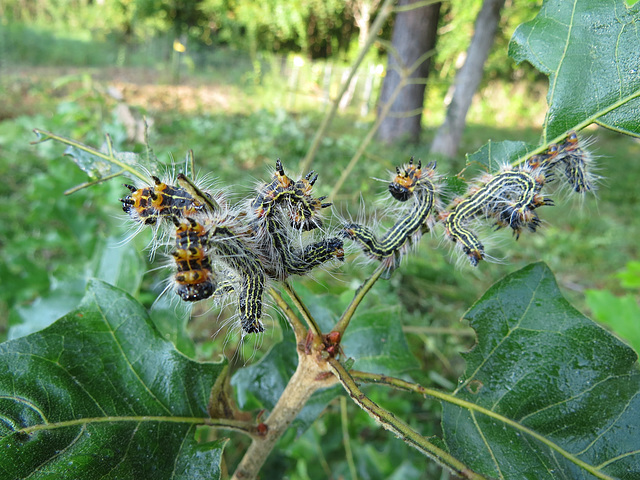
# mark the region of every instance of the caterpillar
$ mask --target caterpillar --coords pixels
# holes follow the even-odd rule
[[[318,177],[316,173],[312,171],[298,181],[294,181],[286,175],[281,161],[279,158],[276,162],[276,168],[271,182],[262,187],[251,205],[258,223],[274,214],[274,209],[279,206],[284,209],[289,209],[289,220],[293,226],[304,231],[312,230],[322,226],[322,220],[316,215],[321,209],[329,207],[332,203],[322,203],[327,197],[312,198],[311,191]]]
[[[185,221],[181,222],[173,218],[175,224],[177,228],[175,234],[175,249],[172,254],[176,264],[176,271],[174,278],[176,293],[185,301],[191,302],[206,299],[213,295],[217,287],[208,253],[204,242],[206,233],[204,226],[188,216]]]
[[[552,199],[539,194],[545,180],[544,172],[526,166],[518,170],[506,170],[492,177],[487,177],[482,185],[471,188],[466,196],[455,201],[450,209],[440,216],[445,228],[445,235],[460,247],[469,260],[472,266],[476,266],[485,256],[484,247],[477,236],[468,226],[471,220],[478,217],[495,218],[497,229],[506,226],[511,227],[517,239],[525,226],[534,233],[541,222],[534,210],[542,205],[553,205]]]
[[[437,186],[434,184],[436,163],[431,163],[422,169],[421,161],[415,166],[411,157],[410,163],[402,168],[396,167],[397,174],[389,186],[389,191],[393,197],[404,203],[414,196],[415,200],[409,211],[396,222],[379,240],[369,228],[362,225],[352,223],[344,225],[342,233],[345,237],[360,244],[362,251],[368,256],[383,263],[387,268],[392,269],[397,267],[406,248],[421,236],[424,229],[428,229],[429,217],[436,201]]]
[[[579,139],[576,132],[570,131],[564,143],[558,146],[557,163],[564,163],[564,175],[568,183],[575,192],[579,193],[594,190],[596,177],[591,172],[592,165],[593,161],[591,153],[587,150],[587,142]]]
[[[204,204],[197,200],[183,188],[170,185],[163,182],[156,176],[152,176],[155,186],[139,188],[129,184],[123,184],[131,193],[120,200],[124,211],[134,219],[146,225],[155,225],[159,218],[167,218],[192,216],[204,210]]]
[[[334,259],[344,261],[344,256],[343,241],[336,237],[326,239],[307,245],[302,249],[293,246],[290,237],[287,233],[274,219],[270,219],[268,225],[269,235],[273,242],[274,247],[278,254],[279,263],[283,268],[269,274],[280,281],[291,275],[303,275],[308,273],[314,268]]]
[[[532,166],[541,167],[551,180],[554,175],[554,169],[560,166],[564,166],[563,175],[565,180],[571,189],[577,193],[582,193],[595,190],[597,178],[591,171],[593,166],[593,157],[587,148],[590,141],[580,139],[575,131],[569,131],[564,142],[560,144],[551,144],[543,155],[536,155],[530,158],[527,163]]]
[[[259,333],[264,331],[264,326],[260,320],[262,313],[262,299],[266,281],[264,269],[256,255],[248,247],[230,228],[220,225],[212,227],[208,235],[209,245],[223,263],[227,264],[237,274],[240,284],[237,289],[238,301],[238,310],[242,330],[246,333]]]

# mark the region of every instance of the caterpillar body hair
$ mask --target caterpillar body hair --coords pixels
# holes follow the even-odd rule
[[[237,289],[238,303],[238,311],[242,329],[246,334],[264,332],[264,326],[260,320],[262,313],[262,300],[266,281],[264,269],[259,260],[240,237],[227,227],[218,224],[209,231],[209,245],[221,261],[234,270],[239,279],[239,285]]]
[[[534,233],[541,222],[534,210],[544,205],[553,205],[552,200],[539,193],[545,181],[544,173],[527,165],[517,170],[506,169],[494,176],[486,178],[483,185],[471,187],[466,196],[455,201],[450,209],[441,216],[445,229],[446,236],[460,247],[469,260],[472,266],[476,266],[485,256],[484,247],[477,236],[468,226],[474,218],[493,218],[497,228],[510,227],[517,239],[524,227]]]
[[[429,164],[423,169],[421,163],[414,165],[412,157],[408,165],[396,169],[397,174],[389,186],[389,191],[394,198],[402,202],[406,202],[413,197],[414,201],[409,211],[399,218],[393,226],[388,229],[380,239],[366,226],[353,223],[344,225],[342,233],[345,237],[358,243],[365,255],[383,263],[387,268],[392,269],[396,268],[408,247],[419,239],[424,230],[428,229],[430,221],[430,216],[436,202],[437,187],[434,183],[435,173],[435,163]]]
[[[568,135],[564,143],[559,146],[558,163],[564,164],[564,175],[568,183],[575,192],[580,193],[595,190],[597,177],[595,177],[591,171],[593,162],[593,157],[587,148],[588,142],[579,138],[576,132],[572,131]]]
[[[123,210],[130,215],[133,219],[147,225],[153,225],[160,219],[164,218],[169,219],[174,217],[179,218],[195,215],[204,210],[204,204],[198,201],[183,188],[164,183],[159,178],[154,176],[155,185],[148,187],[138,188],[128,184],[123,185],[132,193],[121,199]]]
[[[581,139],[575,131],[570,131],[562,144],[551,144],[544,154],[531,157],[527,163],[530,165],[539,166],[545,171],[549,178],[553,179],[556,170],[561,170],[561,175],[571,190],[577,193],[582,193],[595,190],[598,177],[593,174],[593,157],[588,148],[590,141]]]

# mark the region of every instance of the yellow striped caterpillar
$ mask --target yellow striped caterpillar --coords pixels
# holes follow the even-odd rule
[[[460,247],[468,258],[472,266],[476,266],[485,256],[484,247],[476,235],[469,227],[469,223],[476,218],[493,218],[498,228],[507,226],[512,229],[517,238],[524,227],[535,233],[540,221],[534,209],[544,205],[553,205],[552,200],[539,194],[545,180],[543,172],[526,166],[517,170],[505,170],[494,176],[487,176],[481,185],[472,187],[464,197],[457,199],[449,210],[441,214],[440,218],[444,224],[446,236]]]
[[[235,290],[238,296],[238,310],[242,330],[246,333],[258,333],[264,331],[264,326],[260,320],[262,313],[262,298],[265,286],[265,273],[262,265],[255,254],[243,240],[228,227],[221,225],[215,225],[210,230],[208,236],[208,243],[211,249],[221,261],[233,270],[239,279],[240,285]]]
[[[397,174],[389,186],[389,190],[392,196],[403,203],[413,197],[414,201],[409,211],[405,214],[379,239],[368,227],[353,223],[344,225],[342,232],[345,237],[358,243],[365,254],[371,258],[380,261],[389,269],[395,269],[399,264],[402,256],[410,245],[419,239],[425,229],[429,227],[430,214],[436,202],[437,187],[434,182],[435,176],[435,163],[431,163],[423,169],[420,161],[416,166],[411,158],[410,162],[402,168],[396,167]]]

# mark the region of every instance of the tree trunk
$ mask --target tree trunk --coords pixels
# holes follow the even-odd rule
[[[437,28],[441,2],[405,11],[400,11],[396,17],[392,37],[392,45],[397,52],[400,61],[390,52],[388,56],[387,75],[385,76],[380,96],[380,104],[384,104],[390,100],[402,80],[402,71],[413,66],[421,56],[435,48]],[[390,142],[403,138],[413,142],[418,142],[421,129],[422,108],[424,103],[425,83],[430,67],[430,57],[427,57],[411,74],[409,78],[414,80],[405,85],[394,100],[388,115],[381,123],[378,132],[378,137],[381,141]],[[398,7],[410,5],[420,0],[400,0]],[[414,81],[420,78],[424,81]]]
[[[431,152],[451,157],[456,156],[462,134],[466,124],[466,116],[471,104],[474,95],[479,85],[483,75],[484,65],[493,42],[500,17],[500,12],[506,0],[484,0],[482,7],[476,19],[474,36],[468,49],[465,62],[456,75],[452,100],[448,108],[446,118],[436,135],[432,144]]]

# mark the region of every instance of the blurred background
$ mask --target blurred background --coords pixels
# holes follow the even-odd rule
[[[465,167],[465,157],[491,140],[539,143],[546,110],[547,78],[526,64],[516,65],[507,55],[509,38],[518,25],[536,16],[541,0],[454,0],[447,2],[402,2],[388,15],[381,0],[117,0],[3,0],[0,13],[0,339],[14,338],[42,328],[74,308],[82,297],[87,278],[98,277],[124,288],[151,309],[158,328],[188,356],[209,361],[240,346],[219,329],[228,313],[198,305],[191,321],[167,295],[156,301],[167,275],[162,254],[152,262],[148,257],[149,231],[124,243],[132,228],[118,201],[127,193],[120,178],[64,196],[65,191],[88,180],[86,174],[64,155],[65,146],[51,141],[33,146],[36,127],[100,148],[108,132],[116,150],[181,164],[189,148],[195,152],[196,169],[243,198],[259,181],[267,179],[277,157],[292,175],[310,167],[319,172],[318,194],[334,194],[335,213],[357,217],[365,203],[367,218],[385,228],[386,181],[389,172],[412,156],[425,162],[437,158],[439,172],[453,177]],[[638,350],[640,331],[623,325],[638,324],[640,283],[638,189],[640,144],[632,138],[595,128],[589,130],[602,181],[598,193],[581,200],[565,195],[540,213],[545,223],[538,234],[525,234],[516,242],[507,231],[492,233],[492,255],[504,261],[482,264],[477,270],[459,263],[439,231],[425,238],[388,281],[380,281],[367,307],[385,306],[399,319],[420,368],[411,371],[416,382],[451,390],[465,365],[458,353],[473,346],[473,332],[460,320],[466,310],[495,280],[532,262],[545,261],[556,274],[562,291],[577,308],[614,329]],[[292,478],[327,478],[325,473],[347,471],[337,410],[350,408],[350,434],[362,444],[356,451],[369,478],[421,478],[421,472],[439,469],[401,443],[390,441],[357,407],[334,401],[297,443],[287,443],[269,468],[284,468]],[[345,265],[297,282],[297,288],[319,316],[334,318],[373,267],[357,259],[355,250]],[[456,98],[457,79],[478,55],[486,57],[475,66],[476,85],[471,93],[459,137],[443,140],[443,129]],[[398,415],[437,430],[437,414],[425,399],[385,392],[384,404]],[[257,360],[284,335],[271,318],[272,332],[234,357],[240,363]],[[394,65],[413,66],[419,88],[403,99]],[[344,92],[325,133],[316,134],[344,84]],[[305,458],[323,458],[323,477],[307,472]],[[286,457],[296,459],[295,466],[278,466]],[[356,62],[360,63],[349,85],[345,84]],[[408,458],[400,467],[392,459]],[[474,178],[472,167],[463,176]]]

